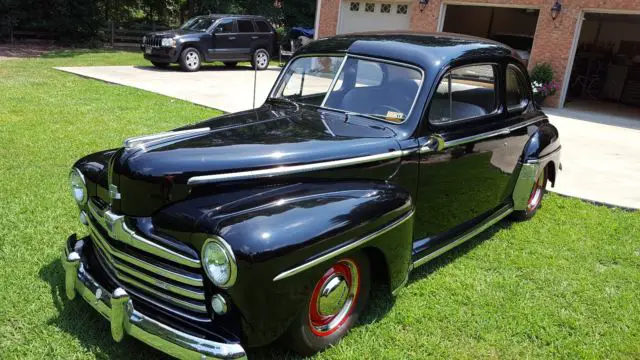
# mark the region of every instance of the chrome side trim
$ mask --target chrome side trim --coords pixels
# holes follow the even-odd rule
[[[548,154],[543,156],[536,159],[533,159],[527,160],[528,165],[529,164],[535,164],[543,162],[552,157],[559,155],[560,151],[561,151],[561,147],[558,147],[557,149],[552,152]]]
[[[411,218],[414,214],[413,210],[389,225],[366,236],[326,254],[305,263],[289,270],[285,271],[274,277],[273,282],[284,279],[304,271],[329,259],[349,251],[364,244],[382,234],[387,232]]]
[[[105,318],[110,321],[112,337],[117,341],[121,340],[124,334],[128,334],[154,348],[180,359],[246,359],[246,354],[241,344],[215,342],[197,337],[178,330],[146,316],[136,310],[134,304],[126,290],[117,287],[112,294],[99,284],[87,271],[81,262],[79,252],[83,249],[72,251],[66,247],[62,253],[62,261],[65,272],[65,289],[68,289],[67,296],[71,298],[75,297],[76,292],[90,305]]]
[[[103,212],[91,203],[89,209],[96,220],[106,229],[110,236],[117,240],[144,251],[162,258],[184,265],[195,268],[201,268],[200,260],[187,257],[174,251],[146,239],[138,235],[126,225],[125,220],[123,215],[115,214],[108,210]]]
[[[162,141],[177,137],[190,136],[198,135],[210,131],[210,128],[201,128],[178,131],[172,131],[130,138],[125,140],[123,145],[127,149],[132,149],[137,148],[146,151],[150,147]]]
[[[131,268],[123,269],[126,265],[116,260],[115,257],[156,274],[175,281],[189,285],[200,287],[204,287],[202,278],[190,276],[171,271],[153,264],[144,261],[120,251],[112,247],[107,242],[100,233],[90,218],[89,223],[89,228],[95,244],[100,247],[103,252],[106,256],[111,258],[116,266],[120,263],[119,268],[124,271],[129,272]]]
[[[536,163],[526,163],[521,165],[521,167],[512,195],[514,206],[514,210],[519,211],[527,209],[528,203],[534,184],[538,177],[540,170],[540,166]]]
[[[431,260],[468,240],[482,232],[502,219],[510,214],[514,209],[510,206],[505,206],[499,210],[479,225],[456,238],[455,240],[418,260],[414,261],[413,266],[415,268]]]
[[[330,169],[340,167],[349,166],[373,162],[400,158],[403,154],[403,150],[397,150],[386,153],[338,160],[306,164],[302,165],[282,166],[271,168],[219,174],[196,176],[190,178],[187,182],[188,185],[194,185],[236,180],[246,180],[264,177],[272,177],[304,172]]]

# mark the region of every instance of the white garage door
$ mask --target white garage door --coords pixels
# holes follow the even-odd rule
[[[407,30],[410,26],[410,3],[376,2],[342,1],[340,16],[340,22],[338,32],[340,34],[356,32],[387,30]]]

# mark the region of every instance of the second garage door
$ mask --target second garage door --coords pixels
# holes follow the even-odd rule
[[[394,2],[370,2],[342,1],[340,12],[340,20],[337,33],[340,34],[356,32],[392,30],[407,30],[410,26],[410,3]]]

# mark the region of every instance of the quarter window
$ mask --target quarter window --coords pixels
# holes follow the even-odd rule
[[[358,2],[351,2],[350,5],[350,11],[358,12],[360,8],[360,3]]]
[[[256,21],[256,24],[260,32],[271,32],[271,28],[269,24],[268,24],[264,21]]]
[[[383,4],[385,3],[381,4],[380,11],[382,13],[390,13],[391,4]]]
[[[511,111],[522,109],[529,103],[526,87],[526,81],[520,70],[515,65],[508,65],[506,73],[506,99],[507,109]]]
[[[216,26],[215,31],[215,33],[232,33],[234,32],[233,27],[233,20],[231,19],[223,19],[225,20],[220,20]]]
[[[237,23],[239,32],[244,33],[250,33],[255,32],[254,25],[253,27],[253,22],[250,20],[238,20]]]
[[[374,12],[375,10],[375,4],[373,3],[366,3],[365,6],[365,12]]]
[[[480,117],[492,113],[496,108],[496,97],[495,70],[493,65],[473,65],[458,68],[451,70],[443,77],[431,102],[429,113],[429,121],[434,124],[445,124],[461,120]]]

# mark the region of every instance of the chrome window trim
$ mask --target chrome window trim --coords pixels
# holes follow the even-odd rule
[[[498,63],[486,62],[479,63],[475,63],[463,65],[456,67],[449,68],[437,82],[435,94],[440,83],[452,70],[468,67],[474,66],[491,65],[494,71],[494,103],[495,101],[494,109],[489,113],[479,116],[463,118],[441,123],[434,123],[429,117],[429,113],[432,101],[433,101],[433,94],[429,100],[429,104],[427,114],[427,120],[431,125],[439,127],[444,126],[449,126],[456,123],[468,121],[488,117],[492,117],[501,114],[502,112],[500,105],[500,101],[498,98],[498,80],[496,68],[500,67]]]
[[[374,232],[346,245],[319,257],[304,263],[303,264],[278,274],[273,280],[275,282],[292,276],[304,271],[325,261],[332,258],[349,251],[357,247],[362,245],[378,236],[391,230],[413,217],[415,211],[411,210],[410,212],[404,215],[399,219],[381,229]]]
[[[410,68],[416,70],[420,73],[421,77],[420,85],[417,91],[413,102],[406,116],[402,122],[397,122],[389,121],[375,117],[367,117],[371,119],[394,125],[400,125],[405,123],[413,113],[419,97],[423,89],[425,81],[425,74],[423,69],[417,66],[411,64],[398,61],[381,58],[352,54],[346,52],[342,54],[338,53],[314,54],[305,54],[297,56],[291,59],[281,73],[281,75],[275,84],[269,95],[269,98],[276,97],[276,90],[283,84],[281,84],[284,79],[284,75],[294,61],[300,58],[311,57],[343,57],[343,60],[330,85],[323,101],[318,108],[332,110],[347,114],[351,113],[350,111],[325,106],[328,95],[333,90],[346,61],[349,57],[376,62],[380,62],[403,67]]]
[[[196,185],[215,182],[238,180],[245,180],[266,177],[280,176],[303,172],[324,170],[341,167],[399,158],[405,153],[403,150],[395,150],[390,152],[372,155],[329,161],[299,165],[286,165],[263,169],[207,175],[195,176],[188,179],[187,185]]]
[[[420,266],[442,254],[455,247],[467,241],[485,230],[510,214],[514,210],[510,205],[506,205],[498,210],[483,222],[482,223],[459,236],[450,243],[419,259],[413,262],[413,268]]]

